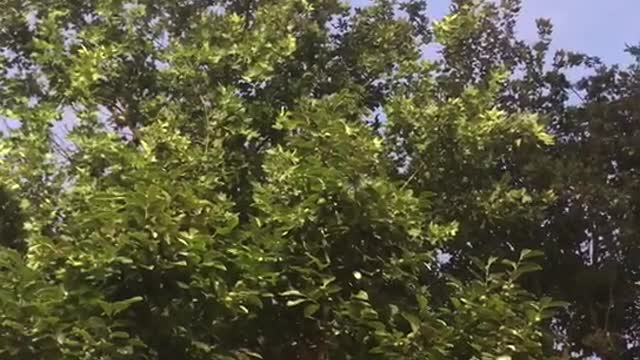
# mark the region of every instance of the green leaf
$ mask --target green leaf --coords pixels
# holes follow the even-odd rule
[[[307,296],[303,294],[299,291],[294,289],[286,291],[280,293],[281,296],[295,296],[303,297]]]
[[[417,303],[418,301],[419,309],[422,313],[423,312],[428,310],[428,302],[427,298],[423,295],[421,294],[417,294],[416,297]]]
[[[421,326],[422,322],[419,317],[413,314],[406,312],[402,312],[402,316],[406,319],[410,326],[412,331],[412,333],[417,333],[419,330]]]
[[[318,304],[310,304],[306,306],[305,305],[304,313],[305,317],[311,317],[320,309],[320,305]]]
[[[367,292],[360,290],[357,294],[353,295],[354,298],[363,301],[369,301],[369,297],[367,293]]]
[[[542,270],[542,268],[540,265],[533,263],[525,263],[517,266],[517,268],[513,271],[512,276],[515,280],[516,279],[525,274]]]
[[[101,307],[106,316],[112,316],[116,315],[125,310],[135,303],[140,302],[144,300],[141,296],[137,296],[129,299],[116,302],[106,302],[101,300],[97,302]]]
[[[544,256],[544,252],[537,250],[533,250],[525,249],[521,251],[520,258],[522,260],[527,260],[538,257],[542,257]]]
[[[304,298],[300,298],[302,299],[291,300],[287,301],[286,304],[288,307],[292,307],[300,304],[306,302],[310,301],[311,300]]]
[[[129,338],[129,334],[125,332],[121,331],[115,331],[110,334],[110,338],[115,339],[127,339]]]

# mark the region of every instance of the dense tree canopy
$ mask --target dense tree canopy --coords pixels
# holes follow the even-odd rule
[[[3,122],[0,149],[0,353],[2,359],[202,360],[207,359],[571,359],[597,355],[604,359],[633,359],[640,355],[639,299],[640,263],[640,184],[637,148],[640,142],[640,48],[627,49],[639,62],[626,69],[603,64],[599,59],[566,51],[550,54],[551,23],[538,20],[539,40],[530,44],[516,38],[515,27],[521,1],[454,1],[449,16],[431,23],[424,2],[380,0],[357,10],[340,1],[270,0],[48,0],[28,1],[4,0],[0,21],[0,107]],[[424,59],[424,48],[438,46],[436,59]],[[586,76],[573,82],[567,74],[579,67]]]

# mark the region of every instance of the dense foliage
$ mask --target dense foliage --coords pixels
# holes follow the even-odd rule
[[[595,58],[563,51],[549,57],[551,24],[538,21],[540,40],[532,45],[516,39],[514,29],[521,1],[454,1],[450,16],[431,24],[423,2],[381,0],[359,10],[337,1],[276,0],[133,0],[4,0],[0,21],[0,107],[5,124],[0,142],[0,358],[5,359],[141,359],[175,360],[228,359],[521,359],[580,358],[595,354],[607,359],[632,358],[638,355],[638,229],[640,216],[637,162],[640,67],[607,67]],[[591,72],[575,84],[565,74],[579,66]],[[425,46],[439,46],[439,57],[428,61],[422,56]],[[640,50],[628,49],[640,59]]]

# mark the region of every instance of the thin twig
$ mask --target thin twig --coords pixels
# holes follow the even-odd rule
[[[404,190],[406,186],[408,186],[422,169],[424,168],[424,162],[420,161],[420,165],[418,167],[413,173],[403,184],[400,188],[399,190]]]

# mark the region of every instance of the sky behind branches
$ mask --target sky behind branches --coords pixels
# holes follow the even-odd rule
[[[553,49],[563,49],[581,52],[600,57],[605,63],[611,64],[616,63],[627,64],[631,62],[632,58],[624,52],[625,44],[632,45],[640,43],[640,0],[523,0],[523,7],[519,27],[520,36],[526,40],[534,40],[536,36],[535,18],[550,18],[554,26]],[[430,0],[428,4],[428,12],[431,18],[437,20],[447,13],[450,1],[446,0]],[[357,6],[366,5],[370,1],[364,0],[353,0],[352,5]]]
[[[535,20],[542,17],[551,19],[554,26],[552,49],[562,49],[585,53],[600,57],[606,64],[629,64],[633,58],[624,52],[625,46],[640,44],[640,0],[523,0],[523,7],[519,24],[519,36],[524,39],[532,41],[536,39],[536,31]],[[441,19],[448,11],[450,0],[430,0],[428,4],[428,13],[431,19],[436,20]],[[369,4],[371,0],[350,0],[352,6],[363,6]],[[7,125],[0,121],[0,134],[6,129]],[[70,123],[71,116],[65,114],[63,123]],[[428,49],[426,56],[430,56]],[[572,74],[578,76],[581,74]]]

